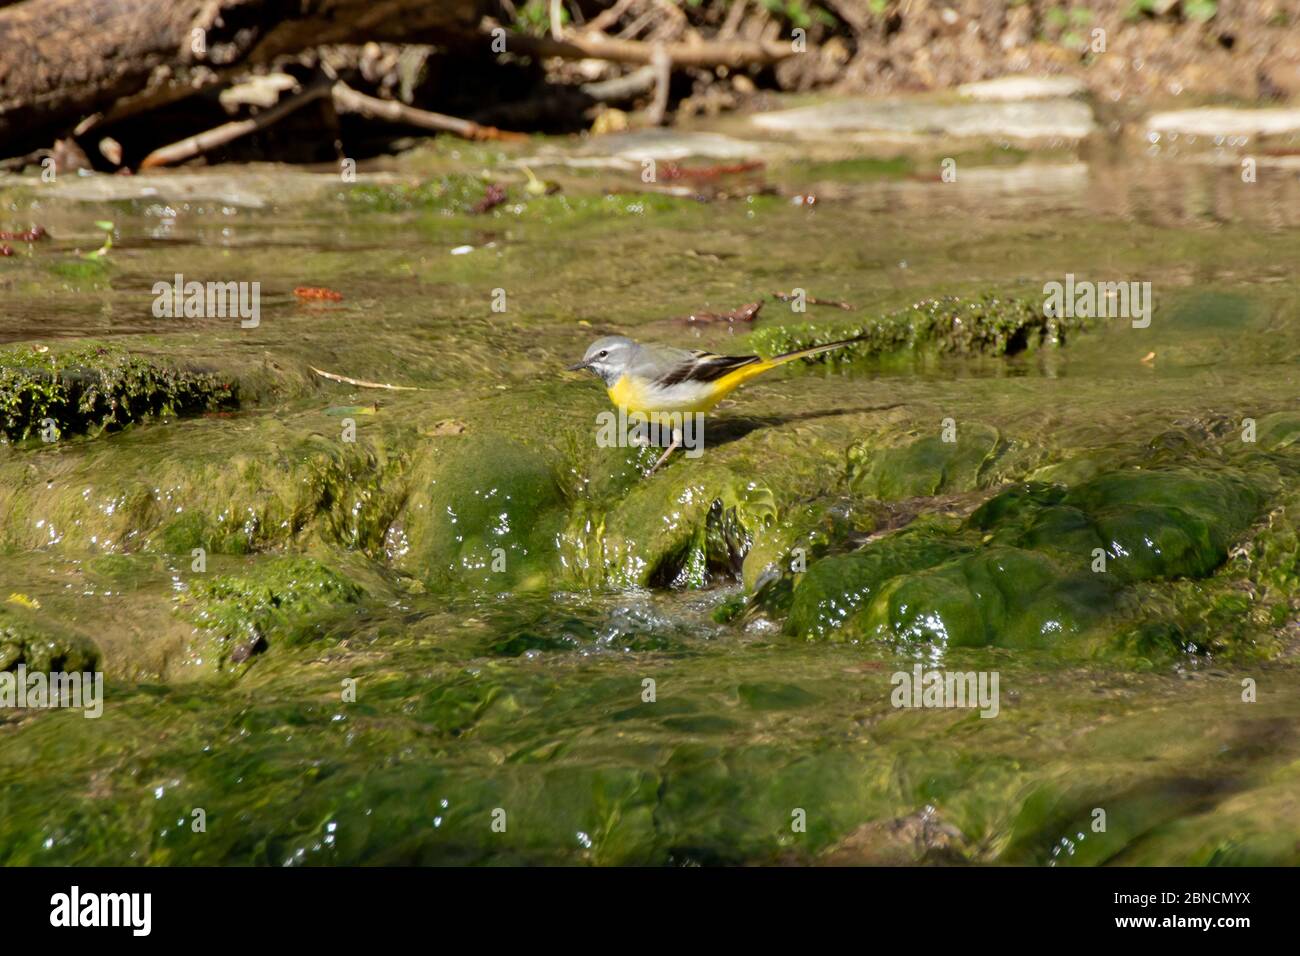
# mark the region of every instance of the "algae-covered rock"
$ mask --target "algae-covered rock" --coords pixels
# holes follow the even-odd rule
[[[0,670],[11,670],[23,663],[29,671],[54,672],[94,671],[98,668],[100,657],[98,649],[90,638],[44,620],[38,611],[7,602],[0,604]]]
[[[474,205],[482,199],[487,182],[480,176],[465,174],[452,174],[435,178],[416,184],[364,183],[354,184],[344,195],[351,204],[378,212],[397,212],[418,209],[432,209],[448,214],[461,214],[470,212]]]
[[[880,539],[853,553],[831,556],[812,564],[796,585],[788,623],[788,628],[801,635],[822,638],[834,636],[849,618],[868,605],[886,584],[901,575],[930,568],[967,551],[969,546],[960,541],[925,531],[910,530]]]
[[[310,557],[272,557],[259,559],[244,572],[191,578],[189,595],[183,606],[189,617],[215,641],[213,652],[221,661],[239,663],[275,643],[299,644],[319,638],[335,623],[355,609],[367,595],[364,589]]]
[[[739,572],[756,535],[774,523],[778,508],[771,488],[760,480],[743,477],[725,467],[701,465],[687,473],[679,471],[677,480],[646,481],[631,491],[599,528],[598,543],[586,546],[602,554],[606,581],[623,586],[703,587],[715,573],[732,579]]]
[[[774,326],[757,330],[749,342],[762,355],[773,355],[860,336],[860,342],[807,360],[811,362],[840,363],[859,358],[885,358],[903,353],[919,353],[945,355],[1011,355],[1037,347],[1064,345],[1068,334],[1086,328],[1086,320],[1045,316],[1040,301],[989,296],[972,301],[952,297],[922,301],[911,307],[859,325],[813,323],[794,326]]]
[[[890,580],[851,627],[850,633],[877,638],[931,643],[951,647],[1034,647],[1055,646],[1062,638],[1078,635],[1109,606],[1110,583],[1078,574],[1067,575],[1049,559],[1038,553],[1014,549],[992,548],[916,573],[900,575]]]
[[[0,435],[12,442],[40,436],[48,441],[67,435],[118,429],[150,417],[191,414],[238,405],[237,385],[216,374],[176,366],[115,348],[87,346],[71,351],[38,353],[28,348],[11,348],[0,352]]]
[[[496,435],[484,435],[432,448],[430,458],[412,477],[410,494],[403,512],[393,527],[407,545],[398,565],[435,582],[459,582],[491,587],[525,583],[539,578],[555,555],[555,537],[563,521],[563,496],[549,462],[539,451],[521,442]]]
[[[872,542],[853,552],[826,558],[812,566],[796,586],[787,629],[806,637],[935,643],[942,646],[1051,646],[1080,635],[1118,608],[1122,589],[1134,583],[1208,575],[1226,559],[1231,542],[1245,531],[1263,504],[1259,489],[1236,473],[1172,468],[1153,471],[1129,469],[1103,474],[1070,488],[1039,483],[1014,486],[985,503],[957,530],[920,526]],[[1182,637],[1170,636],[1164,649],[1184,647]]]
[[[848,453],[853,490],[884,500],[892,500],[971,490],[978,487],[986,466],[996,457],[1003,444],[997,428],[970,422],[943,435],[937,428],[934,435],[916,438],[907,444],[881,449],[872,441],[853,446]]]
[[[742,582],[747,590],[754,591],[761,579],[771,576],[802,573],[833,546],[854,534],[868,534],[877,528],[877,516],[874,510],[860,500],[851,497],[797,503],[780,510],[776,521],[768,524],[752,543],[742,565]]]
[[[1104,555],[1105,571],[1127,581],[1206,575],[1225,560],[1231,540],[1245,530],[1263,503],[1259,489],[1234,472],[1206,473],[1182,467],[1153,471],[1130,469],[1103,474],[1066,490],[1038,487],[1018,488],[996,497],[972,515],[972,525],[991,533],[998,542],[1028,546],[1054,554],[1076,569],[1087,568]]]
[[[1300,438],[1300,413],[1292,412],[1276,412],[1260,418],[1256,427],[1256,441],[1263,448],[1269,450],[1291,449]]]

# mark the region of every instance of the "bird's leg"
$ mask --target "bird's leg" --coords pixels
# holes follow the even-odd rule
[[[673,451],[681,447],[683,437],[680,429],[674,428],[672,441],[669,447],[646,474],[647,478],[653,475],[657,470],[669,457]]]

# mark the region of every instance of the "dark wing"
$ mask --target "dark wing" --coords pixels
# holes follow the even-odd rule
[[[734,370],[763,361],[758,355],[740,356],[725,356],[702,351],[691,351],[687,359],[656,379],[654,384],[664,387],[690,382],[710,382],[721,378]]]

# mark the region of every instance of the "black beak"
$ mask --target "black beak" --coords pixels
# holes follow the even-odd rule
[[[577,371],[585,369],[589,367],[591,363],[588,361],[583,361],[572,365],[568,366],[566,370],[571,371]]]

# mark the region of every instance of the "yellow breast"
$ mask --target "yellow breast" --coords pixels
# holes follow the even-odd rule
[[[625,409],[629,412],[647,413],[655,409],[644,407],[646,403],[645,389],[641,388],[628,375],[622,375],[607,391],[612,402],[617,406]]]
[[[636,413],[648,416],[654,413],[693,413],[710,411],[734,386],[726,387],[719,383],[685,383],[667,388],[659,387],[643,380],[637,380],[625,375],[618,379],[612,387],[608,388],[608,394],[612,402],[630,414]]]

